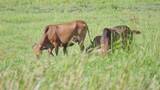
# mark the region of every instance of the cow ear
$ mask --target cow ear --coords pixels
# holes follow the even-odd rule
[[[140,34],[141,32],[137,30],[132,30],[132,32],[136,34]]]

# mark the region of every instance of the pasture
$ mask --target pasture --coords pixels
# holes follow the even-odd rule
[[[160,29],[160,0],[0,0],[0,90],[160,90]],[[49,24],[55,24],[75,20],[77,19],[81,19],[87,22],[92,38],[97,35],[102,34],[103,27],[110,27],[123,24],[128,26],[132,29],[140,30],[142,34],[134,36],[134,41],[133,45],[131,49],[128,53],[120,49],[116,50],[115,52],[103,57],[95,53],[89,54],[81,54],[78,45],[73,46],[68,48],[69,55],[67,56],[63,55],[62,49],[60,49],[59,56],[49,57],[47,51],[44,51],[42,56],[40,60],[36,60],[32,50],[32,45],[39,40],[42,35],[42,32],[45,26]],[[86,47],[90,44],[88,36],[86,36],[85,45]]]

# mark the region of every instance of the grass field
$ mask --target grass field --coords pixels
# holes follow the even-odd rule
[[[160,90],[160,20],[160,0],[0,0],[0,90]],[[39,40],[42,34],[42,31],[45,26],[52,23],[53,24],[71,21],[77,19],[81,19],[86,21],[89,27],[91,34],[92,38],[96,35],[101,34],[104,27],[110,27],[123,24],[130,26],[133,29],[140,30],[141,34],[135,36],[133,46],[128,54],[122,50],[117,50],[113,53],[107,56],[103,57],[95,53],[89,54],[80,54],[80,51],[78,45],[73,46],[68,48],[69,52],[69,56],[64,56],[61,49],[58,56],[48,57],[48,53],[44,51],[42,56],[40,60],[36,60],[36,59],[32,51],[32,45]],[[86,36],[85,46],[89,45],[89,40]]]

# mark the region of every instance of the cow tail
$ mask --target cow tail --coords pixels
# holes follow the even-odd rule
[[[136,30],[132,30],[133,33],[136,34],[140,34],[141,32]]]
[[[88,32],[89,39],[91,43],[92,45],[93,43],[93,42],[91,38],[90,32],[88,28],[88,25],[86,28]]]

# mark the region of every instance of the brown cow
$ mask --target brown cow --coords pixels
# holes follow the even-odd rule
[[[108,49],[112,49],[114,47],[114,43],[119,40],[120,40],[121,37],[122,41],[121,39],[122,44],[122,48],[125,48],[123,49],[128,48],[128,50],[130,45],[131,45],[133,39],[133,35],[134,33],[136,34],[140,34],[140,31],[132,30],[127,26],[125,25],[118,25],[120,26],[116,26],[112,28],[104,28],[102,36],[96,36],[93,41],[93,44],[89,46],[86,50],[88,52],[92,51],[92,48],[99,47],[98,50],[100,47],[102,52],[106,52]]]
[[[130,45],[132,44],[133,38],[133,34],[140,34],[141,32],[136,30],[132,30],[126,25],[118,25],[120,26],[116,26],[112,28],[111,27],[112,40],[113,41],[109,43],[112,43],[113,43],[119,40],[120,40],[121,37],[122,47],[124,49],[130,49]],[[110,44],[112,45],[114,44]],[[114,46],[110,46],[112,47]]]
[[[85,21],[80,20],[76,20],[71,22],[60,24],[50,25],[46,26],[45,30],[44,31],[43,35],[41,39],[33,48],[34,52],[38,58],[42,51],[42,50],[47,49],[48,49],[49,53],[52,54],[52,50],[55,48],[56,55],[58,55],[58,50],[60,46],[64,48],[63,49],[64,54],[67,54],[67,50],[68,42],[69,44],[71,40],[78,43],[80,47],[80,50],[83,51],[84,49],[84,41],[86,36],[87,30],[88,32],[89,37],[90,39],[90,35],[87,24],[86,25]]]
[[[86,52],[88,52],[88,53],[92,51],[94,50],[92,49],[100,49],[101,42],[102,36],[100,35],[96,36],[95,36],[91,44],[92,45],[90,45],[86,48]]]
[[[101,54],[105,54],[105,52],[109,49],[110,43],[109,43],[111,39],[111,31],[110,30],[112,29],[108,28],[105,28],[103,31],[102,35],[99,35],[94,38],[92,43],[94,44],[92,44],[88,47],[86,48],[86,52],[90,52],[94,50],[92,49],[98,49],[98,52],[99,50]]]

